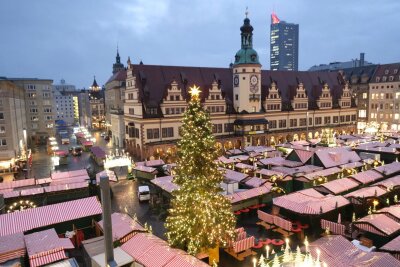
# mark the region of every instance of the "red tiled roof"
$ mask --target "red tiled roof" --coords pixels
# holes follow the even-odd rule
[[[194,84],[198,85],[202,90],[202,98],[207,97],[212,83],[216,80],[228,101],[232,102],[233,98],[233,76],[232,69],[228,68],[190,67],[172,66],[150,65],[135,65],[131,64],[132,70],[127,70],[132,72],[136,77],[137,86],[139,87],[140,97],[145,102],[146,106],[157,106],[162,100],[165,95],[166,90],[170,85],[172,81],[178,82],[178,87],[183,89],[182,96],[186,99],[188,94],[185,89]],[[262,70],[261,93],[261,97],[264,99],[273,81],[277,86],[283,101],[290,101],[296,93],[297,87],[300,81],[307,91],[307,95],[312,99],[318,98],[322,91],[323,82],[320,81],[326,82],[331,89],[331,92],[334,99],[340,98],[343,90],[343,85],[339,78],[339,74],[332,72],[317,72],[295,71],[288,72],[284,71],[272,71]]]

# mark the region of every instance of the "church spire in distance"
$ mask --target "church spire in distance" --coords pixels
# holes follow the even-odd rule
[[[117,43],[117,49],[116,60],[114,64],[113,65],[113,69],[112,73],[115,74],[121,70],[125,69],[124,68],[124,66],[121,62],[120,56],[119,53],[119,47]]]

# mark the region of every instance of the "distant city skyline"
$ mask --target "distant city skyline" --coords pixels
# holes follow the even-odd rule
[[[112,64],[114,63],[118,45],[122,63],[125,65],[129,55],[134,64],[142,60],[144,64],[163,65],[192,66],[227,67],[234,59],[235,52],[239,49],[239,31],[247,4],[250,18],[254,29],[254,48],[258,52],[263,69],[269,69],[269,40],[270,14],[274,11],[280,18],[300,25],[299,70],[306,70],[314,65],[336,61],[349,61],[361,51],[366,53],[368,60],[375,63],[387,63],[396,62],[400,57],[400,51],[396,48],[400,37],[395,34],[399,19],[396,12],[400,7],[400,2],[394,0],[383,3],[371,0],[361,1],[310,2],[305,0],[237,2],[227,1],[203,1],[195,0],[189,7],[184,0],[124,1],[113,2],[103,1],[86,1],[72,4],[68,1],[55,2],[46,0],[40,2],[4,0],[0,5],[4,15],[0,18],[0,28],[3,37],[0,43],[0,76],[13,77],[34,77],[46,79],[53,79],[56,83],[63,79],[79,88],[89,88],[95,75],[99,84],[103,85],[112,74]]]

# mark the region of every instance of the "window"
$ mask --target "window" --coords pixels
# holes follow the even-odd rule
[[[6,139],[0,139],[0,146],[7,146],[7,142]]]
[[[44,119],[47,120],[52,120],[52,116],[44,116]]]
[[[166,128],[162,128],[162,137],[165,138],[169,137],[173,137],[174,135],[173,127],[170,127]]]
[[[35,85],[32,85],[28,84],[27,87],[28,90],[35,90],[36,89]]]
[[[157,113],[157,108],[149,108],[149,114],[154,115],[158,114]]]
[[[367,93],[363,93],[362,96],[363,99],[367,99],[368,98],[368,94]]]
[[[315,125],[319,125],[322,124],[322,117],[316,117],[315,120]]]
[[[270,129],[274,129],[277,128],[277,121],[276,120],[272,120],[268,122],[270,123],[268,124]]]
[[[134,115],[134,108],[129,108],[129,113],[130,115]]]
[[[307,119],[306,118],[302,118],[300,119],[299,120],[299,126],[306,126],[307,124]]]
[[[337,116],[333,116],[333,123],[338,123],[339,121],[339,117]]]
[[[346,115],[346,122],[349,122],[351,120],[350,115]]]
[[[173,101],[174,100],[174,96],[172,95],[170,95],[170,101]]]
[[[238,100],[238,94],[235,94],[235,100]]]
[[[212,131],[214,133],[222,133],[222,124],[213,124]]]
[[[0,112],[0,120],[4,120],[4,113]]]
[[[378,75],[376,78],[376,82],[380,82],[380,77]]]
[[[153,128],[155,129],[147,129],[147,139],[158,139],[159,137],[159,129],[157,128]]]
[[[52,123],[50,124],[46,124],[46,128],[53,128],[53,124]]]
[[[385,73],[384,71],[385,75],[389,74],[389,70],[387,69],[385,69]]]
[[[0,126],[0,133],[3,134],[6,132],[5,126]]]
[[[28,93],[28,98],[35,98],[36,97],[36,93]]]
[[[359,110],[359,112],[358,116],[361,118],[366,118],[366,110]]]
[[[224,132],[233,132],[234,125],[232,124],[234,123],[225,123],[224,126]]]
[[[345,116],[343,115],[341,116],[340,117],[340,122],[345,122]]]
[[[49,98],[50,97],[50,93],[48,92],[43,92],[43,98]]]
[[[297,127],[297,119],[290,119],[290,127]]]
[[[324,124],[330,124],[331,122],[331,117],[330,116],[328,117],[324,117]]]
[[[44,113],[51,113],[52,111],[52,109],[50,108],[44,108]]]
[[[286,128],[287,127],[286,124],[286,120],[279,120],[279,128]]]
[[[175,98],[176,101],[179,101],[180,100],[180,96],[178,95],[176,95]]]
[[[129,93],[128,96],[128,100],[133,100],[133,93]]]
[[[354,113],[352,116],[351,114],[351,119],[352,121],[356,121],[356,115]]]

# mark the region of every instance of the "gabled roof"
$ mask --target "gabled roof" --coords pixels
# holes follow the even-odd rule
[[[170,85],[174,81],[178,83],[178,87],[183,90],[182,94],[185,99],[188,98],[187,89],[194,84],[200,87],[202,91],[201,96],[204,99],[208,94],[212,83],[216,81],[221,89],[228,103],[233,101],[233,69],[227,68],[193,67],[172,66],[150,65],[141,64],[137,65],[131,64],[131,72],[137,77],[136,82],[140,92],[140,97],[147,104],[149,103],[157,105],[161,103],[166,90]],[[312,100],[317,99],[321,93],[323,85],[326,83],[331,89],[332,96],[336,99],[340,98],[343,88],[343,82],[339,73],[329,72],[285,71],[275,71],[263,70],[261,82],[261,96],[264,99],[271,84],[275,82],[281,95],[283,101],[291,101],[296,93],[296,89],[301,82],[307,92],[308,97]]]

